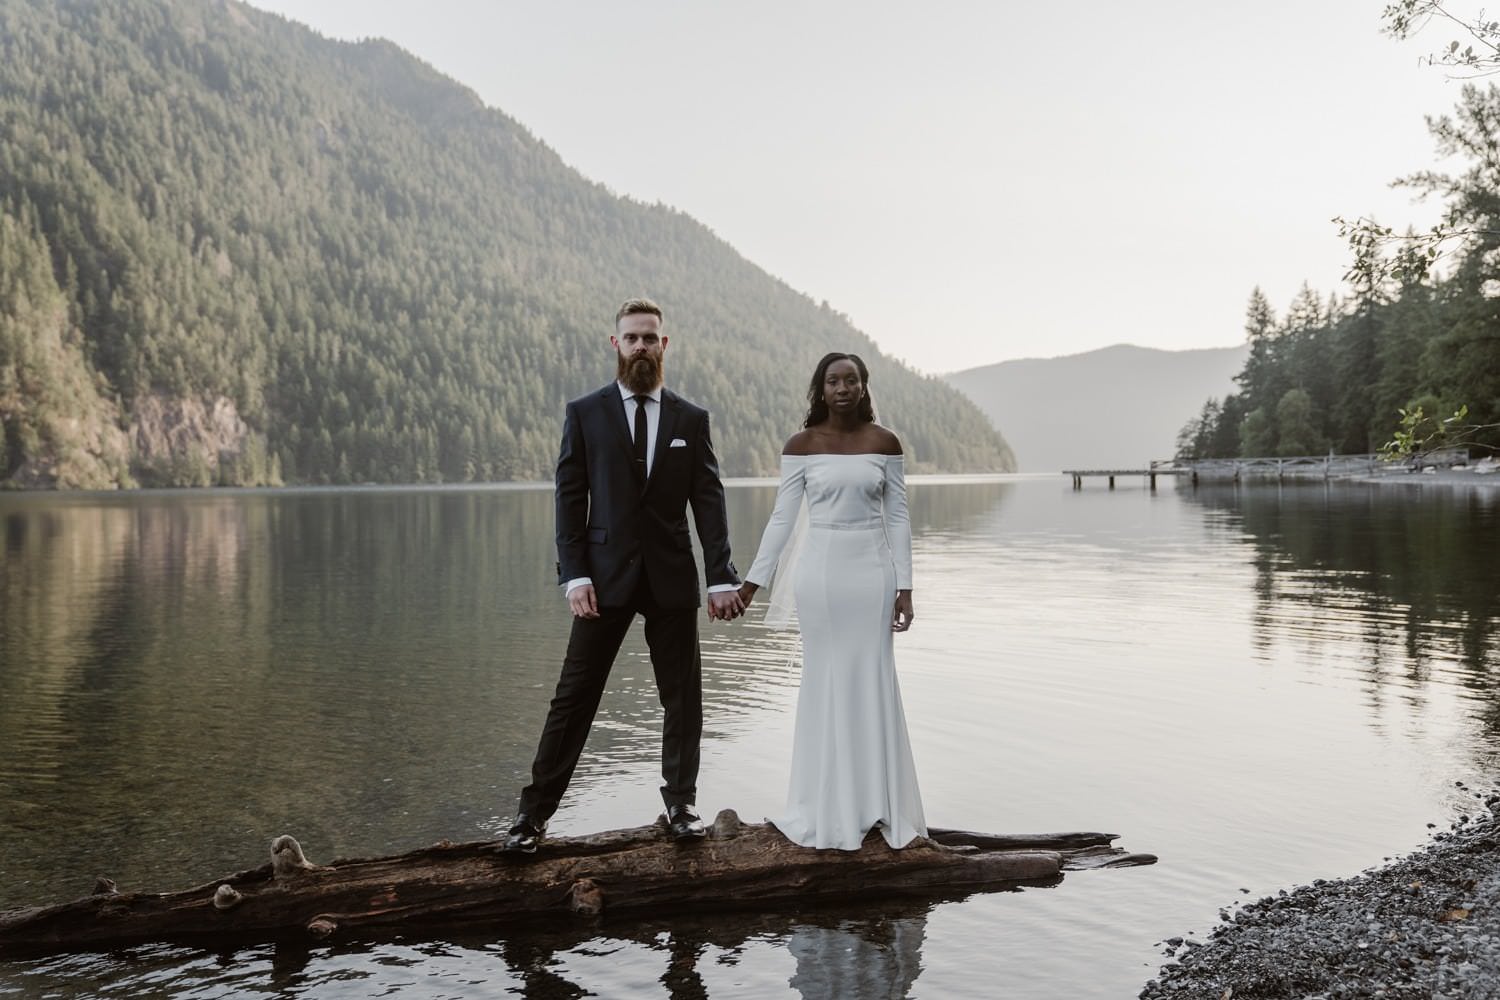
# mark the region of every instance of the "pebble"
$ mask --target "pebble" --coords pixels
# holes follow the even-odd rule
[[[1275,1000],[1328,1000],[1345,997],[1381,997],[1390,1000],[1500,998],[1500,816],[1470,813],[1462,816],[1423,849],[1345,880],[1317,879],[1310,885],[1241,904],[1201,944],[1191,937],[1169,938],[1166,942],[1190,945],[1143,987],[1139,1000],[1180,1000],[1229,996]],[[1500,790],[1476,794],[1491,811],[1500,805]]]

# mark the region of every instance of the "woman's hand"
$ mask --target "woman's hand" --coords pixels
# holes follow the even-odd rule
[[[912,590],[898,590],[894,604],[892,622],[893,632],[904,632],[910,628],[914,615],[912,595]]]
[[[753,598],[759,587],[757,584],[746,581],[741,584],[738,594],[741,601],[747,608]]]

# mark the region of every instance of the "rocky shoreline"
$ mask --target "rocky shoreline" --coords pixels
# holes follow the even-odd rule
[[[1380,485],[1417,486],[1438,484],[1485,489],[1500,487],[1500,478],[1496,463],[1490,460],[1484,460],[1465,467],[1426,470],[1419,472],[1386,471],[1376,475],[1354,477],[1355,481]]]
[[[1138,995],[1143,1000],[1190,998],[1194,1000],[1342,1000],[1346,998],[1383,998],[1389,1000],[1500,998],[1500,816],[1500,788],[1476,793],[1459,782],[1458,787],[1474,795],[1474,814],[1460,815],[1450,830],[1438,832],[1425,848],[1345,880],[1324,880],[1252,902],[1235,912],[1220,910],[1221,923],[1204,942],[1174,938],[1161,944],[1172,957]]]

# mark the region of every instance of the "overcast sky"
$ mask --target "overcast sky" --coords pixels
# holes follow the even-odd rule
[[[1339,291],[1348,253],[1330,218],[1373,213],[1388,225],[1431,221],[1436,211],[1387,186],[1397,176],[1438,165],[1423,117],[1452,109],[1461,85],[1417,60],[1454,36],[1438,26],[1404,44],[1379,33],[1383,0],[1261,0],[1254,2],[1076,0],[1070,3],[843,0],[510,2],[500,0],[251,0],[336,38],[386,37],[476,91],[483,100],[521,122],[582,173],[620,193],[686,210],[768,272],[844,312],[885,351],[934,374],[1011,359],[1071,354],[1122,342],[1174,350],[1240,343],[1245,301],[1258,284],[1280,312],[1305,280],[1321,293]]]

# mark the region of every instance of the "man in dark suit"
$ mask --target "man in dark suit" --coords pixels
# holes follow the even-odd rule
[[[508,853],[534,853],[578,763],[615,656],[636,614],[644,616],[646,639],[664,712],[661,788],[670,834],[680,842],[702,838],[706,831],[695,805],[702,725],[701,670],[697,617],[701,599],[685,511],[690,505],[705,560],[710,618],[730,620],[743,613],[737,573],[731,562],[725,502],[706,411],[663,387],[663,360],[667,344],[660,307],[646,299],[629,299],[619,309],[611,342],[617,351],[617,381],[568,403],[556,476],[556,523],[559,578],[574,616],[568,648],[533,764],[531,782],[522,792],[516,818],[502,849]]]

